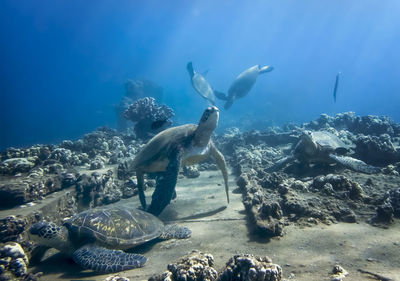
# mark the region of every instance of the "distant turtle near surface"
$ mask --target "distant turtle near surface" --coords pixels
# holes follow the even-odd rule
[[[228,95],[219,92],[215,92],[216,97],[226,101],[224,108],[229,109],[232,105],[234,101],[247,95],[255,83],[257,79],[259,74],[270,72],[274,69],[272,66],[267,66],[261,67],[258,65],[254,65],[256,66],[251,67],[240,74],[236,78],[231,85],[228,91]]]
[[[284,167],[287,164],[296,160],[302,163],[323,163],[332,164],[337,163],[356,171],[364,173],[371,174],[380,172],[380,168],[369,165],[362,161],[345,155],[350,151],[350,147],[347,145],[334,134],[324,131],[304,131],[300,140],[294,149],[291,156],[283,158],[270,168],[270,170],[277,170]]]
[[[215,105],[215,95],[216,91],[213,90],[211,86],[205,78],[204,76],[199,73],[195,72],[194,70],[192,62],[187,63],[187,69],[190,76],[192,86],[196,91],[198,93],[205,99],[207,100],[210,105]]]
[[[136,172],[140,202],[145,211],[147,206],[145,195],[143,190],[144,178],[144,173],[158,173],[156,188],[152,196],[152,201],[147,211],[158,216],[170,202],[174,194],[178,176],[179,169],[181,164],[190,165],[201,162],[210,156],[214,158],[218,166],[222,173],[224,179],[226,196],[229,204],[229,198],[228,177],[225,159],[221,152],[217,149],[211,139],[211,135],[217,126],[219,117],[219,111],[217,107],[208,107],[204,112],[198,125],[190,124],[170,128],[161,132],[152,138],[142,149],[131,163],[130,168]]]
[[[165,239],[169,239],[173,238],[182,239],[190,237],[191,232],[188,228],[175,225],[164,225],[163,222],[156,217],[144,211],[133,208],[116,208],[92,209],[79,213],[68,220],[61,227],[51,222],[39,222],[33,225],[28,232],[31,239],[41,245],[50,248],[55,248],[72,256],[74,261],[82,267],[88,269],[104,273],[111,273],[141,267],[146,263],[147,258],[139,254],[127,253],[120,250],[129,249],[154,239],[158,238]]]

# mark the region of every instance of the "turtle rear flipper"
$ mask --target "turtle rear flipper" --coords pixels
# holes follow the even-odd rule
[[[272,166],[268,168],[268,171],[272,172],[277,171],[281,169],[287,165],[289,163],[294,161],[296,159],[292,156],[287,156],[289,157],[285,157],[279,160]]]
[[[228,100],[228,96],[224,93],[214,90],[214,95],[219,99],[226,101]]]
[[[369,174],[373,174],[381,172],[380,168],[369,165],[362,161],[348,156],[340,156],[333,154],[329,154],[329,157],[336,162],[341,164],[342,165],[355,171],[356,171]]]
[[[174,238],[177,239],[183,239],[188,238],[190,237],[192,232],[189,228],[176,225],[177,224],[174,224],[170,225],[166,225],[164,228],[163,232],[160,236],[160,238],[165,240]]]
[[[168,156],[169,162],[166,169],[157,179],[157,184],[152,196],[152,201],[147,211],[148,212],[156,216],[158,216],[170,202],[174,194],[178,176],[181,158],[181,150],[178,148],[171,149],[171,151]]]
[[[112,250],[95,246],[93,245],[88,245],[80,248],[73,253],[73,260],[82,267],[86,269],[90,269],[99,272],[110,273],[142,267],[147,262],[147,258],[143,256],[138,254],[126,253],[122,251],[118,250]]]

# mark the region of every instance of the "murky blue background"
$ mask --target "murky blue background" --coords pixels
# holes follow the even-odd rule
[[[234,78],[245,69],[255,64],[274,65],[275,71],[261,76],[248,96],[235,103],[229,111],[221,110],[221,129],[226,126],[258,127],[289,122],[299,123],[315,119],[322,113],[334,114],[345,111],[354,111],[360,115],[375,114],[389,116],[400,122],[400,0],[348,0],[326,1],[317,0],[241,1],[101,1],[30,1],[1,0],[0,5],[0,93],[1,97],[0,124],[0,148],[38,143],[55,143],[65,139],[75,139],[100,126],[107,125],[115,128],[116,120],[114,107],[124,94],[124,83],[128,78],[137,79],[146,78],[164,87],[164,102],[175,110],[177,123],[197,122],[207,104],[192,88],[185,64],[191,60],[198,72],[209,71],[206,77],[215,89],[226,92]],[[337,71],[342,72],[336,105],[332,94]]]

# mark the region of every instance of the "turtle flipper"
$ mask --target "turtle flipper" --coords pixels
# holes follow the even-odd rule
[[[169,155],[169,163],[166,169],[157,179],[157,184],[155,190],[152,195],[152,201],[147,211],[153,215],[158,216],[170,202],[174,194],[177,181],[180,164],[181,156],[181,150],[178,148],[171,148]]]
[[[287,156],[289,157],[285,157],[279,160],[272,166],[268,168],[268,171],[272,171],[271,172],[280,170],[282,168],[288,164],[289,163],[295,160],[296,159],[292,156]]]
[[[122,251],[118,250],[112,250],[95,246],[93,245],[88,245],[80,248],[73,253],[73,260],[82,267],[86,269],[90,269],[99,272],[110,273],[142,267],[146,262],[147,258],[141,255],[137,254],[126,253]]]
[[[229,194],[228,177],[228,173],[227,171],[225,159],[223,155],[215,146],[213,142],[211,142],[210,148],[210,152],[211,154],[214,158],[216,162],[218,167],[221,171],[224,179],[225,188],[227,199],[228,204],[229,202]]]
[[[183,239],[188,238],[190,237],[192,232],[189,228],[176,225],[177,224],[173,224],[171,225],[166,225],[163,232],[160,236],[160,238],[165,240],[174,238],[177,239]]]
[[[213,91],[215,96],[219,99],[226,101],[228,100],[228,96],[224,93],[214,90]]]
[[[139,197],[143,210],[146,210],[147,204],[146,205],[146,200],[144,192],[144,176],[143,172],[139,171],[137,171],[136,174],[137,180],[137,184]]]
[[[330,154],[329,157],[336,162],[339,163],[344,166],[353,170],[364,173],[371,174],[379,173],[381,170],[380,168],[369,165],[362,161],[351,157],[345,156],[339,156],[334,154]]]

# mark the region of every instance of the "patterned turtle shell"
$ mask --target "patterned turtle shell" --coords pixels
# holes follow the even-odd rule
[[[74,216],[63,224],[68,228],[71,241],[80,244],[89,242],[99,244],[108,248],[128,249],[159,237],[162,233],[164,228],[163,222],[151,214],[134,208],[115,208],[109,209],[93,209],[82,212]]]
[[[335,151],[341,153],[339,154],[343,154],[345,153],[349,150],[349,146],[343,142],[340,138],[333,134],[329,132],[321,131],[317,131],[311,133],[313,139],[316,143],[320,145],[322,149],[330,151]]]

